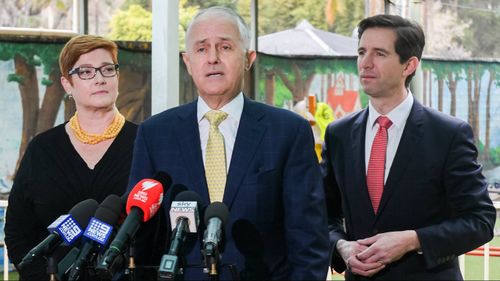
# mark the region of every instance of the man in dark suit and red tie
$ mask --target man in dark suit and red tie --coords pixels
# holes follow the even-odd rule
[[[271,280],[325,280],[328,271],[329,249],[326,209],[319,165],[314,149],[314,141],[311,128],[307,120],[290,111],[262,104],[245,97],[242,91],[244,73],[249,70],[256,57],[256,52],[250,49],[250,38],[249,31],[241,17],[228,8],[212,7],[201,11],[195,16],[186,33],[186,51],[182,56],[198,90],[199,98],[194,102],[167,110],[152,117],[140,125],[135,143],[130,180],[130,186],[144,178],[149,178],[159,171],[164,171],[171,175],[174,184],[181,184],[200,195],[205,205],[215,201],[221,201],[229,208],[229,216],[224,231],[224,250],[220,264],[234,265],[233,271],[252,273],[242,249],[237,247],[235,240],[245,237],[235,237],[238,233],[233,227],[234,223],[244,221],[254,226],[256,230],[253,235],[261,237],[259,245],[245,245],[262,260],[254,262],[270,274],[258,279]],[[200,250],[200,237],[193,247],[186,247],[184,280],[210,279],[200,266],[204,262]],[[226,267],[220,267],[220,278],[225,280],[235,278]],[[164,210],[168,213],[170,206],[164,204]],[[159,259],[152,264],[160,264]],[[149,247],[156,247],[149,242]]]
[[[462,280],[457,257],[491,240],[493,235],[496,212],[488,193],[481,166],[477,162],[477,153],[471,128],[466,122],[423,106],[412,95],[409,89],[409,83],[419,64],[425,43],[424,33],[419,25],[394,15],[378,15],[362,20],[359,24],[358,68],[361,86],[369,98],[369,107],[361,111],[331,123],[326,131],[322,165],[328,208],[330,237],[333,247],[331,266],[338,272],[343,272],[347,267],[346,280],[410,279],[415,280],[431,279]]]

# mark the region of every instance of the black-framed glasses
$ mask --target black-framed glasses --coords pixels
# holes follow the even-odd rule
[[[99,71],[103,77],[112,77],[116,76],[119,68],[119,64],[107,64],[109,65],[104,65],[100,67],[95,68],[97,67],[86,66],[78,67],[71,70],[67,73],[71,76],[72,75],[77,74],[80,79],[85,80],[93,79],[96,75],[97,71]]]

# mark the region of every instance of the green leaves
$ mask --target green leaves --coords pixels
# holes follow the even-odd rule
[[[12,74],[8,74],[7,79],[8,82],[14,82],[18,83],[22,85],[24,84],[24,77],[20,75],[14,74],[16,73],[10,73]]]

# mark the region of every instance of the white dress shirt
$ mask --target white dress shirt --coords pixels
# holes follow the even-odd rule
[[[408,116],[409,116],[414,100],[414,99],[410,91],[408,89],[408,94],[404,101],[386,115],[392,122],[392,126],[388,130],[388,137],[386,155],[386,160],[384,182],[386,181],[402,136]],[[379,124],[375,122],[380,115],[369,101],[368,112],[369,112],[366,129],[365,138],[365,173],[367,173],[371,150],[374,139],[379,128]]]
[[[231,161],[231,158],[240,121],[243,109],[244,102],[243,93],[241,92],[227,104],[219,110],[228,113],[228,115],[226,119],[219,124],[219,129],[224,138],[226,161],[226,167],[228,172]],[[212,110],[200,96],[197,102],[197,118],[199,125],[200,138],[203,161],[205,165],[206,159],[206,148],[208,140],[210,124],[206,118],[204,118],[205,113]]]

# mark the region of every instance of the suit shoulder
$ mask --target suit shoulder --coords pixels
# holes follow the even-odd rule
[[[250,102],[253,107],[258,110],[266,114],[270,120],[280,121],[278,120],[287,120],[287,122],[296,122],[298,123],[307,122],[307,120],[295,112],[291,110],[286,109],[273,106],[256,101],[252,100]]]
[[[455,130],[460,127],[467,126],[465,127],[470,127],[470,125],[465,121],[457,117],[444,113],[432,108],[426,106],[422,106],[422,109],[426,116],[431,120],[432,124],[440,128],[445,129]]]
[[[327,130],[340,130],[350,128],[356,120],[358,120],[365,111],[367,109],[363,109],[349,114],[340,118],[336,119],[329,124]]]
[[[167,109],[159,113],[155,114],[151,116],[141,123],[141,126],[146,126],[147,127],[161,125],[161,124],[165,125],[175,121],[179,118],[188,114],[193,111],[196,113],[196,102],[192,102],[187,104],[186,104]]]

